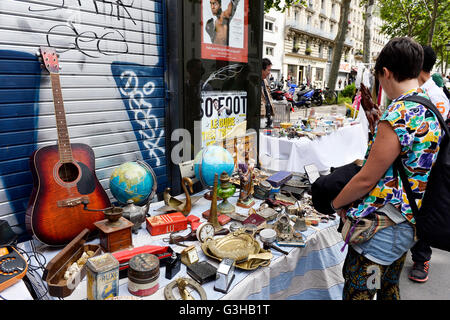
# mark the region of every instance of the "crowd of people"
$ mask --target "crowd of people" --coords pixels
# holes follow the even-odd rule
[[[444,132],[436,115],[423,104],[409,100],[413,97],[420,97],[430,100],[449,124],[449,95],[443,79],[440,75],[431,73],[437,56],[431,47],[421,45],[409,37],[398,37],[390,40],[381,51],[375,63],[374,71],[376,79],[391,102],[383,113],[372,99],[370,92],[363,84],[360,89],[361,104],[368,118],[371,133],[363,166],[357,172],[331,201],[330,206],[340,217],[343,225],[342,229],[348,248],[343,270],[344,279],[343,300],[373,299],[376,293],[377,299],[400,300],[399,279],[408,251],[411,251],[414,266],[409,272],[409,279],[418,282],[427,282],[432,251],[430,245],[425,241],[416,237],[416,223],[412,208],[397,170],[405,170],[417,200],[416,205],[420,207],[426,188],[429,176],[438,154],[444,137]],[[271,61],[264,58],[262,65],[262,78],[261,117],[266,120],[266,125],[270,127],[273,110],[267,78],[270,73]],[[374,288],[369,281],[374,268],[378,270],[380,277],[380,285]],[[360,233],[356,234],[361,220],[365,226]],[[398,158],[402,168],[393,168]]]

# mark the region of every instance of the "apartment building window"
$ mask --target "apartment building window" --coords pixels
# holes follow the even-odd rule
[[[330,33],[333,33],[334,31],[334,23],[331,22],[330,25]]]
[[[334,19],[335,15],[335,11],[336,5],[337,4],[333,3],[331,9],[331,17],[333,17]]]
[[[273,31],[273,22],[266,21],[265,24],[265,30],[269,31]]]
[[[333,49],[330,45],[328,48],[328,62],[331,62],[333,53]]]
[[[321,9],[325,9],[325,0],[321,0]]]
[[[309,0],[308,3],[308,7],[312,9],[313,7],[314,1],[313,0]]]
[[[274,48],[269,46],[267,46],[266,49],[266,55],[269,56],[273,56],[274,54]]]
[[[321,19],[320,22],[320,30],[324,30],[324,20]]]
[[[318,50],[319,58],[323,58],[323,45],[321,44],[319,44]]]
[[[311,15],[307,15],[307,26],[310,26],[311,24]]]
[[[323,68],[316,68],[316,81],[323,81],[323,76],[324,72]]]

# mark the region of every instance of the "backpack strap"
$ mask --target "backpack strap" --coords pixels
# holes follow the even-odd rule
[[[398,156],[394,163],[393,169],[395,170],[400,177],[405,191],[407,195],[408,200],[414,216],[418,216],[419,212],[415,199],[418,199],[419,197],[413,193],[407,176],[399,156]],[[423,97],[417,95],[413,95],[398,101],[410,101],[418,103],[424,106],[434,113],[440,124],[441,128],[445,133],[447,140],[450,136],[450,131],[446,123],[441,114],[435,106],[430,100]]]

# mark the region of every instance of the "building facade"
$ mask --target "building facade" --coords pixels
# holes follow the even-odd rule
[[[325,88],[328,80],[340,15],[340,0],[307,0],[306,7],[300,4],[294,5],[282,13],[273,9],[265,15],[264,45],[263,56],[267,57],[272,60],[275,79],[289,79],[296,84],[307,84],[314,87]],[[338,90],[343,89],[346,85],[354,80],[358,64],[362,62],[364,31],[364,16],[365,8],[360,6],[361,0],[352,0],[349,18],[350,23],[346,38],[340,63],[336,88]],[[371,56],[375,58],[388,39],[380,33],[382,22],[375,12],[372,24],[372,35]]]

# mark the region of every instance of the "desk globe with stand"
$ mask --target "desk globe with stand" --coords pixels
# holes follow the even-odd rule
[[[126,162],[115,169],[112,173],[110,179],[110,189],[112,194],[121,205],[127,205],[124,207],[113,207],[111,210],[117,214],[108,214],[108,209],[104,211],[107,218],[94,224],[100,230],[100,243],[105,252],[112,252],[127,248],[132,247],[132,231],[137,232],[141,225],[145,220],[150,202],[156,192],[157,185],[156,176],[151,168],[144,162],[139,160],[135,162]]]
[[[211,192],[214,181],[215,174],[220,175],[224,172],[230,176],[232,175],[235,166],[233,157],[230,152],[221,146],[212,145],[204,148],[199,152],[197,154],[194,160],[194,167],[195,175],[202,184],[204,188],[211,190],[205,194],[205,199],[211,200],[212,191]]]

